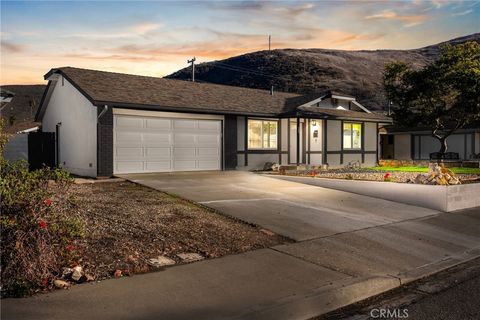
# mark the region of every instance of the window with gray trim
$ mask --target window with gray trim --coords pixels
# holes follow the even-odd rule
[[[274,150],[278,149],[278,122],[270,120],[248,119],[247,133],[248,141],[248,150]]]
[[[361,145],[362,129],[362,124],[358,123],[344,122],[343,125],[343,149],[354,150],[359,150],[363,147]]]

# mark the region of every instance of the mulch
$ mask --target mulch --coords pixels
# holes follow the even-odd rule
[[[289,240],[280,236],[215,212],[183,199],[126,181],[109,183],[75,184],[69,189],[70,201],[73,205],[74,215],[85,221],[86,229],[86,236],[75,244],[74,254],[86,273],[93,275],[99,280],[112,277],[116,270],[121,270],[124,275],[159,270],[147,264],[147,260],[161,255],[169,257],[179,263],[183,263],[176,254],[190,252],[198,253],[207,258],[215,258],[223,256],[276,245]]]

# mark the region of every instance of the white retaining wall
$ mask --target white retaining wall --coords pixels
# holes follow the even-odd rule
[[[424,185],[401,183],[386,182],[364,181],[335,179],[285,176],[269,175],[273,177],[290,181],[297,182],[364,195],[428,208],[447,212],[476,207],[480,207],[480,184],[469,184],[454,186],[444,186]]]

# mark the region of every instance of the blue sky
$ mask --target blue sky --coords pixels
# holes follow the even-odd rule
[[[163,76],[185,66],[188,59],[195,55],[199,62],[214,60],[267,48],[267,35],[271,34],[273,48],[323,48],[356,50],[363,49],[403,49],[420,47],[480,31],[480,1],[312,1],[308,2],[290,1],[122,1],[118,2],[108,1],[1,1],[1,84],[43,83],[42,77],[51,67],[70,66],[156,76]]]

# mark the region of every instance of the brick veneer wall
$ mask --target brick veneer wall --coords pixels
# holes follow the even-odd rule
[[[109,177],[113,175],[113,114],[112,109],[110,106],[107,111],[102,115],[98,121],[97,128],[97,177]],[[98,115],[103,109],[103,107],[98,107]]]

